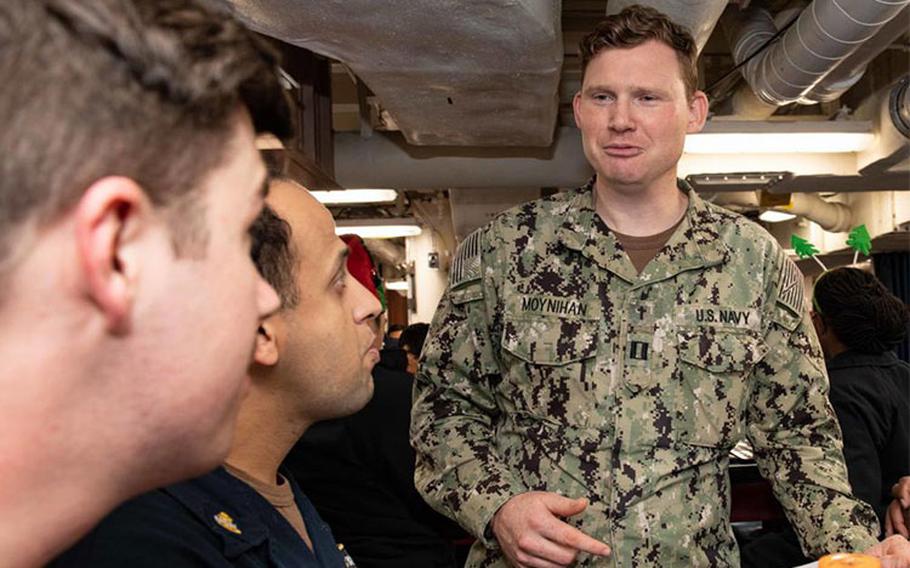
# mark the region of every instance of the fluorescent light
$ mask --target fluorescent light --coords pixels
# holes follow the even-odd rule
[[[794,219],[796,215],[782,211],[772,210],[764,210],[759,216],[759,219],[766,222],[773,223],[788,221]]]
[[[403,218],[388,218],[381,219],[339,220],[336,224],[336,234],[355,234],[366,239],[371,238],[375,239],[417,236],[422,233],[422,229],[413,219]]]
[[[385,283],[385,289],[389,290],[408,292],[409,288],[408,282],[405,280],[401,280],[397,281],[389,281]]]
[[[698,154],[719,153],[723,154],[756,153],[764,154],[771,153],[778,153],[785,149],[800,153],[845,153],[862,151],[870,145],[874,138],[874,134],[846,133],[823,134],[819,133],[767,134],[748,133],[736,134],[707,134],[689,134],[685,144],[685,152]]]
[[[740,154],[797,153],[846,153],[864,151],[874,140],[871,123],[864,121],[813,121],[791,122],[765,121],[715,121],[708,124],[703,132],[687,135],[684,152],[694,154]]]
[[[317,200],[324,204],[351,204],[392,202],[396,200],[398,195],[396,191],[392,189],[346,189],[348,190],[314,191],[310,192]]]

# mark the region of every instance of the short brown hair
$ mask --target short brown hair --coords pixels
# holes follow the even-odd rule
[[[0,168],[0,263],[9,259],[14,240],[13,231],[27,221],[46,224],[73,207],[93,181],[115,174],[136,180],[156,206],[166,207],[177,250],[181,242],[206,236],[197,219],[196,190],[207,173],[219,166],[237,122],[238,109],[246,108],[257,132],[270,131],[281,137],[289,134],[289,109],[277,76],[277,56],[263,41],[236,21],[221,5],[209,0],[4,0],[0,6]]]
[[[582,83],[588,65],[602,50],[614,48],[632,48],[654,39],[669,46],[676,52],[687,97],[692,97],[697,87],[698,78],[697,69],[697,48],[691,34],[683,27],[675,23],[664,14],[654,8],[638,5],[632,5],[600,22],[591,33],[584,37],[579,46],[582,62]]]
[[[256,219],[250,231],[252,239],[251,257],[260,274],[277,293],[281,301],[281,309],[290,309],[298,305],[300,298],[300,291],[297,282],[297,273],[298,257],[292,239],[292,230],[290,224],[275,213],[267,204]]]

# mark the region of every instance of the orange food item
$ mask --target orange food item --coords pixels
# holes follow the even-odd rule
[[[819,568],[880,568],[881,566],[879,559],[875,557],[863,554],[851,553],[839,553],[837,554],[827,555],[821,558],[819,562]]]

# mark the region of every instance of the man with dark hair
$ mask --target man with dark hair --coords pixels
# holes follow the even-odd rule
[[[702,200],[676,176],[686,134],[700,131],[706,121],[707,96],[695,88],[695,46],[690,34],[654,9],[634,5],[607,19],[582,42],[583,82],[572,103],[585,154],[597,175],[583,188],[515,207],[465,239],[454,257],[448,289],[435,316],[416,381],[411,440],[417,450],[416,484],[431,506],[457,520],[478,538],[468,562],[471,567],[584,565],[685,567],[739,565],[738,553],[729,522],[728,452],[743,435],[752,442],[761,473],[769,479],[811,555],[876,546],[877,524],[872,508],[852,497],[841,452],[840,430],[826,397],[826,381],[819,347],[803,305],[802,276],[774,239],[756,224]],[[875,552],[908,544],[892,541]]]
[[[265,170],[254,144],[256,133],[267,129],[286,136],[288,112],[276,74],[276,59],[259,40],[214,3],[190,0],[143,1],[129,0],[6,0],[0,4],[0,260],[2,349],[0,375],[0,556],[7,567],[40,565],[81,535],[120,502],[150,488],[199,474],[221,463],[229,449],[259,320],[279,306],[275,292],[261,279],[249,257],[249,228],[262,207]]]
[[[316,422],[357,412],[372,397],[371,370],[378,358],[370,322],[379,315],[379,302],[346,270],[347,247],[336,235],[330,213],[302,187],[287,180],[272,182],[267,207],[253,229],[253,257],[258,268],[282,298],[281,308],[259,325],[249,393],[241,406],[233,445],[224,466],[205,476],[145,494],[121,507],[101,523],[97,529],[57,561],[55,566],[134,567],[258,566],[344,568],[345,562],[328,527],[280,464],[301,435]]]
[[[395,568],[412,566],[423,568],[455,568],[453,538],[464,535],[451,521],[432,510],[423,500],[414,487],[414,451],[408,443],[413,378],[394,355],[405,356],[401,350],[382,350],[380,360],[373,369],[374,395],[364,408],[353,415],[320,423],[309,429],[288,455],[285,466],[297,479],[320,513],[346,548],[359,568]],[[342,235],[351,251],[348,261],[348,271],[381,300],[384,289],[375,264],[362,238],[353,235]],[[379,349],[378,324],[375,347]]]
[[[386,336],[384,348],[398,348],[398,344],[401,334],[407,326],[399,324],[390,324],[388,328]]]

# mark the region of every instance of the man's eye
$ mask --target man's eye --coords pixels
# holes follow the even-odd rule
[[[345,288],[346,286],[347,275],[347,271],[341,271],[336,277],[334,283],[333,283],[336,288],[341,289]]]

